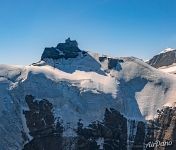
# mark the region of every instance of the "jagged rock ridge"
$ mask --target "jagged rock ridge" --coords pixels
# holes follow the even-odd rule
[[[78,44],[76,40],[72,40],[69,38],[65,40],[65,43],[59,43],[56,47],[46,48],[45,49],[43,53],[41,58],[42,60],[46,58],[50,58],[55,59],[63,58],[67,59],[70,58],[74,58],[78,56],[78,52],[82,51],[78,48]]]

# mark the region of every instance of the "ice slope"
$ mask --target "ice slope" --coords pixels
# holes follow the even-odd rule
[[[39,100],[42,99],[47,99],[53,104],[55,117],[60,117],[63,121],[65,128],[69,123],[69,127],[64,129],[64,136],[76,136],[73,130],[77,124],[78,120],[81,118],[85,127],[86,126],[95,120],[102,120],[106,108],[113,108],[119,111],[129,119],[141,120],[154,118],[157,109],[161,108],[165,105],[173,105],[175,101],[176,78],[173,76],[162,72],[152,67],[140,60],[132,57],[122,58],[112,58],[116,60],[124,60],[117,63],[115,67],[110,69],[108,63],[110,58],[106,57],[103,61],[99,61],[100,55],[90,53],[86,56],[81,55],[76,58],[68,59],[61,59],[57,60],[47,59],[33,65],[21,67],[15,66],[0,65],[0,121],[0,135],[4,135],[4,139],[0,139],[0,146],[2,150],[7,148],[7,144],[9,149],[21,149],[22,145],[24,145],[21,135],[21,131],[27,133],[28,131],[24,119],[23,110],[28,108],[25,100],[25,96],[31,94]],[[31,137],[27,134],[29,139]]]
[[[124,97],[131,97],[130,93],[133,91],[130,89],[133,89],[137,86],[141,86],[142,85],[142,81],[147,81],[145,85],[139,90],[141,91],[135,91],[135,96],[134,96],[141,113],[145,118],[146,119],[153,119],[156,113],[156,110],[161,108],[164,105],[172,105],[175,101],[175,96],[176,94],[173,92],[176,88],[176,78],[171,75],[162,72],[150,66],[138,59],[132,58],[127,58],[124,64],[122,64],[122,71],[119,72],[118,79],[118,81],[121,77],[125,82],[134,81],[133,83],[128,84],[125,88],[126,91],[127,89],[126,95],[128,95]],[[133,80],[138,78],[139,79],[135,81]],[[130,109],[127,109],[127,113],[128,111]],[[121,94],[123,95],[125,92]],[[130,90],[128,91],[129,88]]]
[[[16,102],[13,98],[10,91],[11,91],[12,87],[16,84],[17,81],[16,80],[21,73],[21,67],[16,66],[0,65],[0,135],[2,136],[0,139],[0,147],[2,150],[9,149],[9,150],[20,149],[22,144],[23,144],[22,141],[21,130],[23,130],[23,126],[21,124],[22,122],[21,117],[20,113],[21,114],[19,107],[18,100]]]

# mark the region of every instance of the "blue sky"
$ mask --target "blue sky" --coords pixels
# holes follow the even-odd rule
[[[147,59],[158,53],[163,49],[167,47],[171,47],[176,48],[176,0],[0,0],[0,64],[30,64],[39,60],[44,48],[45,47],[56,46],[58,42],[63,42],[68,37],[70,37],[77,40],[81,49],[89,50],[105,54],[116,56],[135,56],[143,59]]]

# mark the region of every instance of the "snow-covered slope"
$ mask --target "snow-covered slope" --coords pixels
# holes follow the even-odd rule
[[[167,73],[174,74],[175,76],[176,72],[176,63],[173,64],[169,66],[165,66],[158,68],[160,70]]]
[[[153,119],[157,114],[157,110],[163,108],[163,106],[173,106],[175,102],[176,77],[156,69],[147,64],[139,59],[131,57],[121,58],[113,58],[83,51],[78,51],[73,57],[69,58],[69,56],[56,59],[51,58],[47,58],[47,55],[39,62],[29,66],[14,66],[0,65],[0,146],[1,150],[10,149],[8,150],[22,149],[26,143],[28,145],[24,149],[29,149],[31,143],[29,142],[35,143],[38,136],[37,126],[41,127],[43,133],[45,128],[50,133],[48,130],[52,125],[52,131],[55,132],[54,122],[47,127],[47,122],[52,122],[52,115],[55,122],[60,121],[63,127],[62,131],[62,136],[65,138],[71,138],[78,137],[78,124],[85,128],[87,134],[87,130],[93,122],[97,122],[101,123],[106,121],[106,116],[114,110],[121,114],[115,113],[119,118],[123,119],[122,114],[127,121],[127,130],[128,136],[126,142],[129,140],[131,134],[137,135],[136,131],[132,134],[130,128],[132,120],[145,122],[145,120]],[[95,140],[100,147],[102,147],[102,141],[106,150],[106,136],[102,135],[100,136],[96,136]],[[73,150],[75,146],[74,140],[65,140],[66,146],[61,148],[62,149],[71,149],[67,147],[69,144]],[[42,117],[42,121],[44,125],[38,124],[33,124],[35,116]],[[74,142],[71,144],[66,143],[71,141]],[[50,108],[52,108],[52,112],[50,115]],[[103,123],[105,127],[108,123]],[[136,126],[134,130],[138,130]],[[68,54],[65,52],[64,56]]]

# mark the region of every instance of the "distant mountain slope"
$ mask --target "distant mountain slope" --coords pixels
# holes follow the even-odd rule
[[[166,49],[159,54],[153,57],[153,58],[148,61],[148,65],[149,64],[154,67],[157,68],[165,66],[173,65],[171,64],[176,63],[176,49],[168,48]]]
[[[175,134],[175,127],[173,121],[172,126],[167,126],[170,122],[162,122],[164,116],[173,110],[170,119],[174,118],[176,90],[176,78],[170,74],[166,74],[152,67],[139,59],[131,57],[119,58],[114,58],[84,51],[79,49],[77,42],[67,39],[65,43],[62,43],[55,47],[45,49],[40,61],[29,66],[20,67],[14,66],[0,65],[0,146],[1,150],[13,150],[17,149],[32,150],[96,150],[103,149],[107,150],[112,149],[123,150],[140,148],[138,149],[144,149],[146,144],[151,141],[158,139],[158,137],[152,136],[156,130],[148,128],[158,123],[159,130],[163,135],[159,140],[166,140],[165,131],[171,131],[167,128],[173,128],[172,132],[168,133],[172,141],[175,138],[170,136]],[[158,112],[161,112],[159,117]]]
[[[166,49],[159,54],[155,56],[147,62],[147,63],[156,68],[166,73],[174,74],[175,76],[176,72],[176,49],[168,48]]]

